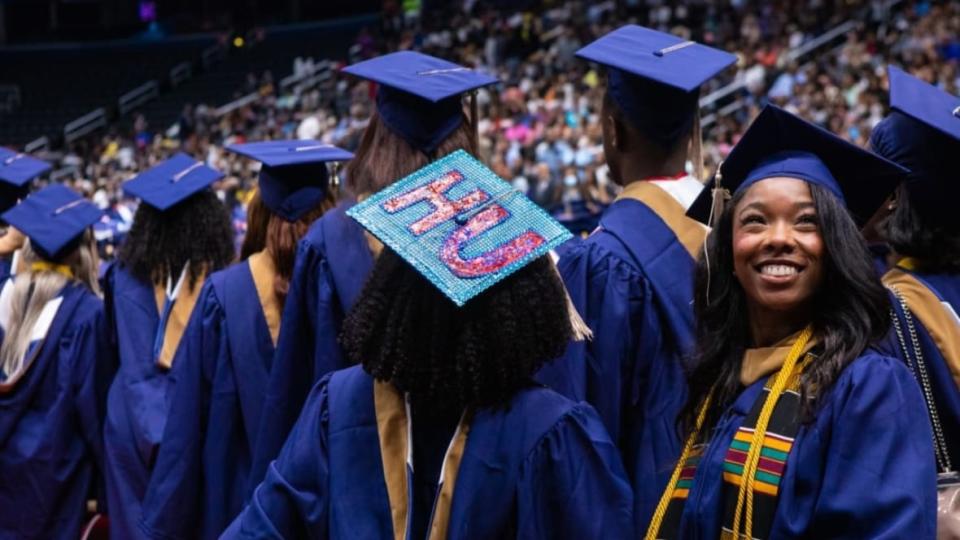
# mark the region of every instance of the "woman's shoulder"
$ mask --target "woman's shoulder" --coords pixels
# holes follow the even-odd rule
[[[59,297],[64,298],[60,308],[74,306],[71,310],[70,318],[65,327],[68,333],[73,329],[102,324],[105,318],[105,308],[102,299],[84,286],[79,284],[69,284],[63,290]]]
[[[552,437],[562,437],[568,431],[604,432],[601,421],[592,406],[584,402],[576,402],[547,387],[537,385],[523,390],[512,398],[508,407],[503,411],[505,424],[513,433],[525,433],[529,446],[536,446],[539,442]]]
[[[842,371],[830,393],[828,402],[841,410],[864,413],[881,414],[885,411],[893,413],[905,406],[923,406],[922,397],[917,383],[909,368],[900,360],[886,355],[872,348],[863,352]]]
[[[346,200],[326,212],[311,224],[299,243],[300,249],[309,249],[324,254],[335,246],[331,245],[350,237],[349,233],[355,229],[359,229],[359,225],[346,215],[346,211],[356,203]]]
[[[837,382],[845,381],[849,384],[862,384],[873,379],[913,379],[912,374],[907,366],[899,359],[889,356],[879,349],[872,347],[864,351],[845,368]]]

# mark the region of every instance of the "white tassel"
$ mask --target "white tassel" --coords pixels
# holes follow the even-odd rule
[[[551,251],[549,253],[552,263],[552,267],[563,288],[567,308],[568,316],[572,332],[574,341],[589,341],[593,339],[593,333],[581,316],[575,306],[563,281],[556,264],[558,257],[555,252]]]

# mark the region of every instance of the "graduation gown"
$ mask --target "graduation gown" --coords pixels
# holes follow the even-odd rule
[[[275,339],[280,326],[280,309],[273,292],[274,271],[269,257],[260,252],[243,262],[211,275],[205,284],[178,352],[173,371],[176,384],[170,393],[171,404],[163,440],[145,499],[142,530],[150,538],[216,538],[242,509],[247,496],[248,477]]]
[[[20,376],[16,375],[0,384],[0,527],[0,538],[79,539],[86,512],[86,502],[96,491],[103,454],[101,434],[106,392],[114,366],[102,301],[82,285],[70,284],[59,295],[60,302],[37,356]]]
[[[0,257],[0,283],[4,282],[12,273],[13,257]]]
[[[595,335],[591,341],[572,343],[562,358],[544,367],[536,379],[575,401],[585,400],[596,408],[611,435],[621,449],[624,463],[634,489],[638,530],[645,530],[681,450],[674,421],[687,396],[682,357],[693,345],[693,286],[696,254],[701,247],[707,229],[685,216],[683,207],[673,197],[651,182],[634,182],[602,215],[599,228],[584,241],[575,240],[560,247],[558,267],[575,305]]]
[[[453,540],[507,538],[633,538],[630,491],[617,452],[596,415],[588,405],[574,403],[543,387],[532,387],[518,393],[505,411],[480,410],[456,432],[444,463],[439,493],[432,515],[433,537]],[[264,482],[256,488],[249,505],[225,533],[222,538],[387,538],[404,539],[410,523],[408,489],[412,481],[403,398],[391,385],[376,382],[358,366],[333,373],[317,384],[278,459],[270,465]]]
[[[152,284],[140,281],[119,264],[111,264],[103,278],[106,308],[119,362],[119,369],[108,392],[107,415],[104,428],[106,488],[111,537],[121,539],[139,538],[143,536],[138,527],[143,499],[165,426],[168,409],[168,389],[172,383],[170,371],[160,366],[154,354],[154,343],[160,318],[156,292]],[[164,356],[177,347],[173,340],[164,339]],[[175,314],[182,321],[187,314],[178,311],[184,304],[175,308]],[[168,332],[175,327],[168,323]]]
[[[779,479],[779,496],[769,538],[781,539],[798,538],[934,538],[936,527],[936,478],[931,431],[920,392],[908,369],[898,360],[869,351],[848,365],[822,400],[814,421],[800,426]],[[725,493],[731,489],[735,500],[737,486],[724,480],[724,466],[733,438],[766,384],[766,376],[746,387],[719,421],[699,461],[682,514],[679,538],[719,538]]]
[[[888,271],[883,278],[885,285],[897,287],[903,296],[910,310],[930,382],[933,401],[938,413],[950,459],[954,469],[960,466],[960,321],[955,314],[960,313],[960,276],[941,274],[928,274],[911,270],[901,266],[896,266]],[[899,320],[910,356],[908,361],[893,329],[890,333],[883,352],[912,364],[914,353],[904,312],[897,300],[893,304],[895,314]]]
[[[282,326],[270,373],[251,474],[253,486],[262,480],[268,463],[276,458],[300,412],[313,385],[325,374],[345,366],[337,340],[344,316],[356,300],[373,265],[374,260],[362,228],[344,213],[354,202],[345,200],[314,223],[300,242],[282,317]]]

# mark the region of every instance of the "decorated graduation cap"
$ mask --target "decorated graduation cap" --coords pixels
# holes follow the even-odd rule
[[[907,171],[899,165],[850,143],[823,129],[772,105],[768,105],[753,122],[689,210],[688,215],[704,223],[718,217],[720,212],[712,204],[716,198],[727,198],[730,192],[738,193],[763,180],[776,177],[796,178],[826,189],[845,205],[859,227],[866,223],[903,178]]]
[[[888,71],[892,112],[871,133],[871,146],[875,152],[910,169],[906,182],[911,202],[929,219],[936,221],[957,218],[953,215],[960,192],[960,180],[956,173],[956,164],[950,159],[960,151],[960,98],[946,92],[891,66]]]
[[[209,186],[224,176],[221,172],[208,166],[183,153],[178,153],[169,159],[127,181],[123,186],[124,191],[131,196],[138,197],[147,204],[161,211],[165,211]]]
[[[25,197],[28,191],[28,185],[31,180],[43,174],[51,169],[51,165],[44,161],[33,157],[4,147],[0,147],[0,212],[15,205],[19,199]]]
[[[326,163],[333,161],[346,161],[353,157],[352,153],[332,145],[324,144],[314,140],[287,140],[285,141],[267,141],[230,145],[226,148],[231,151],[259,161],[263,164],[259,173],[259,188],[262,201],[272,211],[288,221],[295,221],[317,205],[326,195],[329,182],[329,174]]]
[[[382,120],[388,127],[417,149],[431,155],[444,140],[459,127],[463,117],[461,94],[497,82],[496,77],[441,59],[413,51],[400,51],[354,64],[343,69],[346,73],[381,84],[377,93],[377,110]]]
[[[626,25],[605,35],[577,51],[579,57],[607,66],[607,94],[633,126],[664,147],[671,147],[691,130],[698,111],[699,89],[702,84],[736,61],[735,55],[691,41],[687,41],[675,36],[636,25]]]
[[[70,189],[60,184],[52,184],[29,195],[18,205],[2,214],[2,218],[25,234],[31,240],[31,245],[38,254],[49,260],[55,260],[68,253],[77,246],[85,230],[90,226],[101,219],[103,212],[94,204]]]
[[[351,208],[347,214],[354,219],[417,270],[457,305],[461,306],[474,297],[571,237],[571,233],[530,200],[464,150],[458,150],[396,182]]]

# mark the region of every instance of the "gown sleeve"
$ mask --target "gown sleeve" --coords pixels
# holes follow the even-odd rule
[[[117,367],[113,349],[110,345],[106,316],[101,302],[97,300],[89,303],[92,313],[76,330],[70,339],[63,341],[61,349],[74,367],[74,386],[75,406],[86,444],[90,450],[98,470],[103,471],[104,459],[102,432],[106,406],[106,398],[108,389]],[[104,488],[101,475],[97,475],[97,494],[103,510]]]
[[[203,451],[209,414],[212,373],[220,358],[227,353],[226,336],[222,326],[225,317],[222,307],[216,297],[212,283],[208,281],[200,295],[200,300],[189,321],[175,359],[172,374],[176,383],[172,388],[168,418],[157,458],[144,499],[141,529],[150,538],[190,538],[201,529],[201,515],[204,509],[202,494],[204,488]]]
[[[620,441],[625,403],[634,392],[630,386],[634,376],[637,346],[644,325],[645,299],[645,281],[642,276],[601,247],[584,242],[562,254],[558,267],[576,308],[594,333],[593,340],[571,343],[562,357],[547,365],[537,374],[537,380],[572,400],[589,402],[596,410],[614,441]]]
[[[936,470],[931,427],[919,387],[906,366],[892,358],[872,354],[851,364],[837,382],[814,426],[804,438],[812,438],[813,444],[805,443],[793,462],[798,467],[793,486],[787,486],[779,503],[786,513],[779,529],[771,532],[771,537],[848,538],[934,538],[936,531]],[[811,516],[809,525],[803,523],[807,514]]]
[[[331,316],[334,292],[326,262],[321,251],[304,239],[299,245],[289,290],[283,309],[281,329],[273,359],[258,431],[257,444],[250,476],[251,483],[256,484],[263,480],[268,464],[276,458],[300,412],[314,383],[322,376],[339,367],[339,349],[336,343],[338,328]]]
[[[277,459],[269,464],[263,482],[255,489],[249,504],[222,535],[220,539],[264,539],[301,538],[328,539],[329,474],[327,438],[328,416],[328,390],[329,376],[325,376],[313,389],[299,419],[292,430]]]
[[[568,413],[538,442],[537,446],[523,464],[518,485],[517,538],[588,539],[634,538],[631,489],[622,465],[617,448],[610,439],[596,413],[588,404],[578,404]]]

